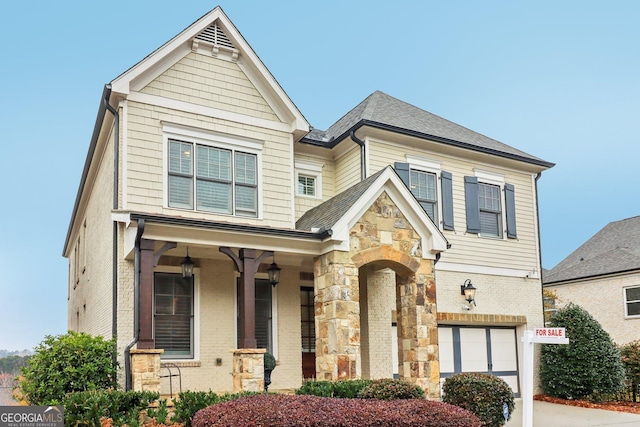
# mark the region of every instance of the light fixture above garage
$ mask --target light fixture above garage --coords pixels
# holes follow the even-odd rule
[[[461,295],[463,295],[468,303],[468,305],[463,305],[463,309],[470,310],[472,302],[474,306],[476,306],[475,297],[476,289],[472,284],[470,279],[467,279],[461,287]]]

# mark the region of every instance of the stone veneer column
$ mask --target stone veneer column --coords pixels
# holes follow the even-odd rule
[[[352,379],[361,378],[360,319],[358,270],[350,259],[350,253],[334,251],[316,258],[314,267],[315,301],[315,319],[317,335],[316,340],[316,375],[318,380],[331,380]]]
[[[130,349],[131,365],[132,387],[133,391],[150,391],[160,393],[160,360],[161,354],[165,351],[162,349]]]
[[[416,274],[406,277],[397,276],[397,301],[399,361],[399,376],[404,379],[423,388],[429,398],[436,399],[440,398],[439,381],[440,383],[438,343],[435,282],[433,272],[433,261],[423,259],[421,265]]]
[[[236,393],[243,391],[247,391],[260,392],[264,391],[264,354],[267,349],[236,349],[231,351],[233,352],[233,392]]]

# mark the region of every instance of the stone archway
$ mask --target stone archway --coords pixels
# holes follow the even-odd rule
[[[430,398],[439,398],[439,378],[436,291],[432,259],[423,258],[420,248],[422,238],[384,191],[355,224],[350,229],[350,252],[334,250],[315,259],[315,310],[317,342],[316,351],[316,367],[318,379],[332,380],[362,378],[359,273],[360,267],[370,264],[391,268],[396,272],[396,304],[398,328],[399,370],[400,377],[422,387]]]

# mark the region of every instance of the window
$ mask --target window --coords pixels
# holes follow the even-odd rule
[[[395,162],[394,168],[402,180],[431,219],[438,227],[441,223],[443,230],[454,230],[453,207],[452,176],[450,172],[441,170],[440,162],[406,154],[407,163]]]
[[[311,198],[322,199],[322,170],[325,163],[309,160],[295,160],[296,190],[296,195]]]
[[[426,172],[412,169],[410,171],[410,190],[424,209],[433,222],[437,224],[438,222],[437,190],[436,186],[437,178],[435,173]]]
[[[308,176],[304,175],[298,175],[298,195],[302,195],[315,197],[316,180],[315,177]]]
[[[255,279],[255,336],[257,343],[257,348],[266,348],[268,352],[273,353],[273,328],[272,305],[272,291],[273,287],[267,279]],[[241,319],[239,315],[240,311],[238,307],[238,311],[237,327],[239,332],[242,328]],[[237,285],[237,300],[239,304],[239,293],[241,284],[238,278]],[[238,349],[240,346],[239,333],[237,339]]]
[[[176,140],[169,140],[168,191],[168,203],[170,207],[194,209],[194,191],[195,193],[195,210],[244,216],[257,217],[258,211],[257,158],[255,154],[197,144]]]
[[[480,226],[480,233],[483,235],[495,237],[502,237],[502,218],[501,211],[500,190],[499,186],[490,184],[478,183],[478,195]]]
[[[163,357],[170,358],[194,358],[194,276],[190,278],[183,278],[181,273],[155,273],[154,280],[154,330],[155,348],[164,349]]]
[[[314,287],[301,287],[300,293],[301,303],[301,327],[302,349],[302,353],[315,353],[315,319],[314,296]]]
[[[476,170],[476,176],[465,176],[464,179],[467,232],[489,237],[502,238],[505,230],[508,238],[517,238],[515,214],[515,190],[512,184],[505,183],[502,175]]]
[[[625,315],[629,317],[632,316],[640,316],[640,285],[635,287],[629,287],[624,289],[625,307]]]

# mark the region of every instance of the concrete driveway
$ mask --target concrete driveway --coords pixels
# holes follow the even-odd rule
[[[533,427],[594,427],[598,426],[617,427],[623,427],[640,426],[640,415],[627,413],[555,404],[539,401],[534,401],[533,418]],[[511,419],[506,425],[506,427],[522,427],[522,399],[516,399],[516,407]]]

